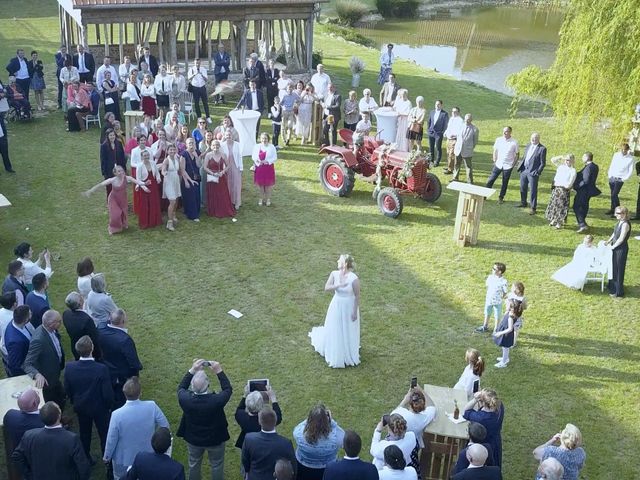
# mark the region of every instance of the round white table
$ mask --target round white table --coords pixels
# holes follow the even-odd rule
[[[376,117],[376,124],[378,133],[380,133],[380,139],[387,143],[394,143],[396,138],[397,128],[397,120],[398,114],[390,107],[383,107],[375,110],[374,113]]]
[[[240,110],[233,110],[229,112],[235,128],[238,131],[240,147],[242,156],[251,156],[254,147],[256,143],[256,128],[258,120],[261,116],[259,112],[245,109],[244,111]]]

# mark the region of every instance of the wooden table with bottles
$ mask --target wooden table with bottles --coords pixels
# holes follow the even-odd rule
[[[447,417],[446,413],[454,413],[456,402],[462,415],[462,411],[467,402],[466,391],[453,389],[446,387],[424,384],[424,390],[434,402],[437,412],[435,419],[426,427],[423,436],[425,446],[421,453],[420,466],[423,480],[441,480],[449,479],[450,473],[455,465],[459,452],[468,444],[468,422],[454,423]]]

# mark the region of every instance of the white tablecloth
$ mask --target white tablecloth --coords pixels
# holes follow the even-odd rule
[[[397,120],[398,114],[391,107],[382,107],[374,111],[375,116],[376,116],[377,132],[380,133],[380,138],[387,143],[394,143],[396,138],[397,128]]]
[[[242,156],[251,156],[254,147],[256,143],[256,128],[260,113],[252,110],[232,110],[229,114],[239,135],[239,141]]]

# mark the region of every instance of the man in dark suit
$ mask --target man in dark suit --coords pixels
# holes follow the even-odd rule
[[[12,76],[16,78],[16,83],[28,101],[29,99],[29,94],[31,78],[33,74],[33,69],[29,62],[25,59],[25,53],[23,49],[18,49],[15,57],[11,59],[6,67],[6,69],[10,77]]]
[[[36,390],[28,388],[18,397],[17,402],[19,410],[14,409],[8,410],[3,419],[3,427],[6,453],[8,459],[18,445],[26,431],[37,428],[42,428],[44,425],[39,415],[38,407],[40,402],[40,398]],[[9,480],[18,480],[22,478],[21,472],[13,462],[8,462],[7,466],[9,475]]]
[[[518,172],[520,172],[520,187],[521,203],[517,206],[520,208],[526,208],[528,191],[529,185],[531,189],[530,208],[529,214],[536,215],[537,203],[538,182],[546,163],[546,156],[547,150],[545,146],[540,143],[540,134],[534,132],[531,136],[530,143],[525,149],[523,159],[518,168]]]
[[[244,469],[247,474],[247,480],[272,480],[276,462],[282,458],[288,459],[295,468],[296,462],[294,450],[290,440],[276,433],[276,413],[269,407],[264,407],[258,414],[261,431],[249,433],[246,435],[242,449],[242,464]]]
[[[252,55],[249,58],[247,65],[244,69],[243,72],[245,89],[248,89],[251,81],[255,81],[257,90],[262,90],[264,75],[260,68],[259,69],[257,57]]]
[[[467,457],[469,461],[469,467],[463,470],[452,477],[453,480],[502,480],[502,476],[500,468],[496,466],[484,466],[486,460],[488,455],[487,449],[482,445],[478,444],[474,444],[467,448]]]
[[[48,284],[48,280],[45,273],[38,273],[33,277],[32,282],[33,290],[26,295],[25,304],[30,307],[32,315],[31,320],[31,324],[36,328],[41,325],[44,313],[50,309],[47,293]]]
[[[399,85],[396,81],[395,73],[390,73],[388,77],[388,81],[384,83],[379,95],[379,105],[383,107],[386,106],[393,107],[398,91],[401,87]]]
[[[434,110],[430,111],[428,122],[428,131],[430,151],[435,166],[438,166],[441,160],[442,154],[442,145],[444,133],[448,124],[448,113],[443,108],[443,104],[442,100],[436,100]]]
[[[582,160],[585,165],[583,169],[578,172],[573,188],[577,191],[574,198],[573,209],[578,225],[577,233],[582,233],[588,230],[588,226],[586,222],[586,218],[588,213],[590,199],[601,194],[601,191],[597,188],[596,183],[599,170],[598,166],[593,161],[593,152],[587,152],[583,155]]]
[[[4,294],[13,291],[16,293],[16,298],[18,305],[23,305],[28,294],[28,290],[22,279],[24,275],[24,266],[20,260],[12,260],[8,266],[8,274],[2,285],[2,293]]]
[[[72,56],[68,54],[66,45],[61,45],[59,51],[55,54],[56,70],[56,78],[58,87],[57,94],[57,99],[58,109],[62,109],[62,98],[63,84],[59,79],[61,70],[65,65],[66,60],[73,61]]]
[[[329,131],[331,130],[331,144],[334,145],[337,143],[337,135],[338,125],[341,118],[341,96],[338,92],[336,87],[333,83],[329,83],[328,92],[322,103],[324,109],[323,116],[323,142],[325,145],[329,145]]]
[[[30,308],[26,305],[22,305],[15,308],[12,322],[8,324],[3,337],[5,347],[7,351],[7,369],[10,377],[24,375],[23,365],[29,350],[29,346],[35,330],[30,323],[31,313]]]
[[[94,77],[95,69],[95,61],[93,55],[85,50],[83,45],[77,45],[77,53],[73,57],[73,65],[78,69],[80,82],[92,82]]]
[[[12,455],[12,459],[22,470],[25,478],[29,479],[66,480],[88,480],[90,476],[90,465],[77,435],[63,428],[61,424],[61,410],[55,402],[48,402],[40,409],[40,415],[45,427],[30,430],[25,433],[20,443]]]
[[[90,458],[90,452],[92,428],[92,424],[95,424],[100,440],[102,453],[104,452],[109,423],[110,412],[113,402],[113,392],[109,370],[104,364],[96,362],[92,355],[94,346],[90,337],[85,335],[76,342],[75,348],[80,355],[80,360],[68,363],[65,368],[64,382],[65,390],[78,416],[80,438],[86,455]]]
[[[98,339],[102,355],[102,361],[109,368],[114,396],[114,409],[124,406],[125,400],[122,388],[127,379],[134,376],[138,376],[143,367],[138,357],[136,347],[134,342],[127,332],[126,327],[126,313],[121,309],[117,309],[110,315],[110,324],[98,330]]]
[[[48,402],[53,400],[63,410],[65,403],[65,392],[60,377],[65,364],[64,352],[58,331],[62,321],[60,314],[54,310],[48,310],[43,317],[42,324],[34,332],[24,364],[23,369],[30,377],[35,379],[35,387],[42,388],[44,400]]]
[[[236,107],[236,109],[243,107],[249,110],[254,110],[261,114],[264,109],[264,98],[261,90],[259,89],[256,81],[252,79],[249,82],[249,86],[247,90],[245,90]],[[256,137],[258,136],[260,128],[260,118],[259,116],[256,127]]]
[[[150,49],[147,45],[143,50],[143,55],[140,57],[138,67],[141,68],[141,63],[145,61],[149,68],[149,69],[154,77],[157,76],[159,69],[159,65],[157,59],[150,53]]]
[[[327,464],[324,475],[323,480],[350,480],[354,479],[365,480],[377,480],[379,477],[377,468],[372,463],[363,461],[359,459],[359,454],[361,449],[362,443],[360,436],[354,431],[349,430],[345,432],[343,444],[345,455],[343,460],[333,461]]]
[[[189,478],[200,478],[202,458],[206,450],[211,465],[211,478],[224,478],[224,457],[225,443],[229,438],[228,425],[224,409],[232,394],[232,387],[219,362],[200,359],[195,361],[178,386],[178,400],[183,413],[177,434],[187,442],[189,457]],[[220,393],[208,392],[209,380],[204,370],[205,365],[209,367],[217,376],[221,389]]]
[[[279,92],[277,83],[279,79],[280,74],[280,70],[275,67],[275,63],[273,59],[269,59],[268,63],[268,67],[265,72],[265,78],[268,107],[269,110],[273,105],[275,96],[278,96]]]
[[[469,467],[469,461],[467,457],[467,451],[470,446],[474,444],[481,444],[488,450],[487,459],[484,464],[487,466],[493,466],[493,453],[490,444],[486,443],[483,443],[486,438],[487,432],[486,428],[481,424],[477,422],[469,422],[468,428],[469,442],[467,446],[459,452],[458,458],[453,470],[452,475],[460,472]]]
[[[221,82],[227,80],[228,78],[230,67],[230,56],[225,50],[224,44],[220,43],[218,46],[218,50],[214,57],[214,76],[216,85]],[[224,94],[217,94],[215,99],[215,103],[224,103]]]
[[[132,465],[124,480],[185,480],[184,468],[181,464],[165,454],[171,445],[171,434],[168,428],[164,427],[159,427],[152,436],[151,443],[154,453],[146,452],[141,452],[137,454]]]
[[[101,353],[98,343],[98,331],[92,318],[87,312],[83,310],[84,300],[82,296],[76,292],[72,292],[65,298],[65,303],[68,308],[63,314],[63,323],[71,342],[71,350],[75,360],[79,360],[80,356],[75,347],[76,342],[82,337],[86,335],[90,337],[93,344],[93,357],[97,360],[101,360]]]

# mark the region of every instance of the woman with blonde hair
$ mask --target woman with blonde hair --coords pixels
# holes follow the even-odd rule
[[[360,343],[360,317],[359,313],[360,283],[358,277],[354,272],[355,266],[353,257],[348,254],[342,254],[337,261],[338,269],[331,272],[325,286],[325,291],[332,291],[334,294],[326,314],[324,326],[313,327],[309,335],[312,345],[316,351],[322,355],[329,366],[333,368],[343,368],[347,366],[354,366],[360,363],[359,353]]]
[[[371,89],[365,88],[363,91],[363,97],[359,100],[358,106],[360,113],[366,112],[371,113],[379,107],[372,95]]]
[[[465,360],[467,364],[462,373],[458,381],[453,388],[459,390],[463,390],[467,393],[467,397],[470,399],[479,388],[480,380],[485,368],[485,363],[478,350],[472,348],[468,348],[465,354]]]
[[[405,135],[411,144],[411,149],[416,148],[419,153],[421,150],[421,142],[423,137],[424,123],[427,111],[424,107],[424,97],[418,96],[416,99],[416,106],[410,110],[407,122],[408,122],[408,127]]]
[[[575,425],[568,423],[562,432],[556,434],[549,440],[545,443],[537,447],[533,452],[534,457],[539,461],[543,461],[549,458],[554,458],[560,462],[564,468],[563,480],[577,480],[581,469],[583,468],[586,457],[586,453],[582,447],[582,435],[579,429]]]
[[[258,207],[263,205],[271,206],[271,195],[273,187],[275,184],[275,171],[274,164],[277,159],[277,152],[275,148],[270,142],[270,138],[268,134],[263,132],[260,136],[260,142],[253,147],[252,158],[255,167],[254,174],[254,184],[258,186],[260,193],[260,198],[258,202]]]
[[[501,468],[502,462],[502,444],[501,431],[504,418],[504,406],[498,397],[495,391],[490,389],[483,389],[474,394],[473,398],[467,403],[463,409],[463,417],[470,422],[476,422],[481,424],[486,428],[487,434],[485,440],[491,447],[493,454],[493,465]]]
[[[374,458],[372,462],[379,471],[384,467],[384,452],[387,447],[391,445],[395,445],[402,451],[406,465],[411,464],[411,455],[416,445],[416,437],[413,431],[407,431],[407,422],[402,416],[396,413],[383,416],[377,425],[372,438],[371,444],[370,453]],[[387,435],[385,439],[381,439],[382,433],[385,428],[387,428]]]
[[[574,155],[570,154],[568,155],[552,157],[551,161],[557,168],[552,185],[552,194],[548,205],[545,214],[546,219],[550,222],[549,225],[558,229],[562,228],[567,216],[570,200],[570,193],[573,188],[577,173],[574,167],[575,163]]]
[[[332,417],[330,411],[322,403],[312,408],[309,413],[307,419],[298,424],[293,430],[293,434],[297,447],[295,452],[297,463],[297,480],[322,480],[327,463],[336,460],[337,454],[343,443],[344,431]]]

